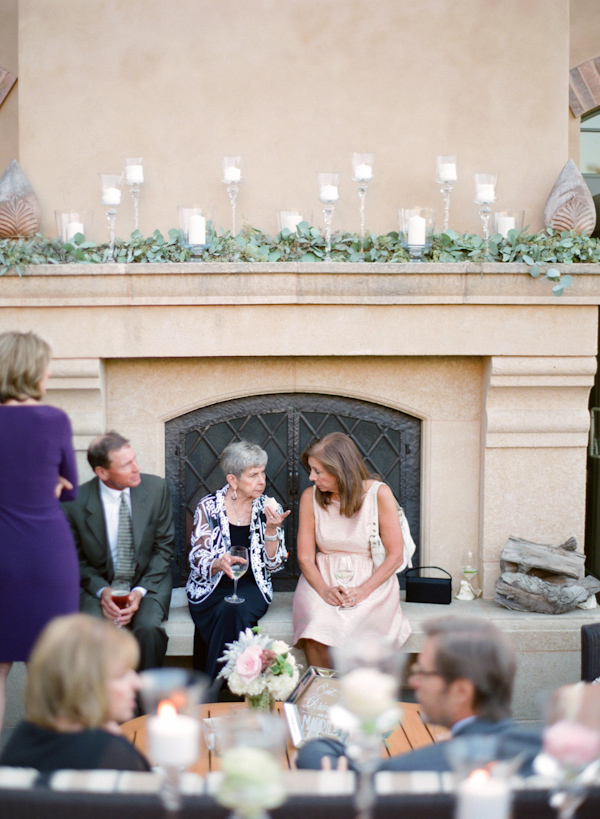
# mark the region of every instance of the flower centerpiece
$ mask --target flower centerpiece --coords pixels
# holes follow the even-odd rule
[[[231,817],[248,817],[248,819],[265,819],[268,815],[265,810],[280,806],[285,800],[285,791],[282,780],[282,774],[280,766],[270,753],[264,749],[251,747],[233,747],[224,753],[221,760],[223,775],[221,783],[216,793],[216,799],[222,805],[235,810]]]
[[[298,683],[299,674],[297,665],[289,647],[284,641],[274,640],[267,635],[260,633],[260,628],[248,629],[239,634],[238,640],[227,644],[223,655],[218,661],[225,663],[218,676],[227,680],[228,686],[232,693],[245,696],[248,706],[263,710],[270,710],[275,702],[287,699]]]

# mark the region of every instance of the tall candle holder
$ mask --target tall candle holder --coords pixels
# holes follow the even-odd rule
[[[164,775],[160,792],[162,802],[169,811],[177,811],[181,806],[180,773],[194,763],[199,756],[200,726],[198,718],[198,706],[207,690],[210,681],[205,675],[177,668],[160,668],[142,671],[140,696],[145,710],[148,714],[147,729],[149,754],[153,763],[162,768]]]
[[[190,247],[193,257],[200,257],[208,245],[206,241],[206,220],[200,207],[196,206],[188,207],[178,206],[179,222],[182,244],[186,247]]]
[[[335,205],[339,198],[339,189],[340,173],[317,173],[319,188],[319,199],[324,206],[323,211],[325,224],[326,240],[326,248],[325,261],[331,261],[331,229],[332,221]]]
[[[449,226],[450,196],[452,191],[453,185],[457,180],[457,157],[453,155],[443,156],[441,155],[436,157],[436,177],[437,183],[441,186],[440,190],[444,198],[444,207],[443,230],[447,230]]]
[[[114,264],[115,222],[117,213],[117,209],[121,202],[122,193],[123,173],[119,174],[100,174],[101,185],[102,189],[102,201],[107,217],[109,228],[109,244],[106,262]]]
[[[483,227],[484,251],[485,260],[489,260],[489,224],[491,212],[490,205],[496,201],[495,191],[498,174],[488,174],[474,173],[474,179],[476,192],[475,201],[480,207],[480,215]]]
[[[399,241],[408,252],[411,261],[420,262],[425,251],[432,246],[435,221],[436,209],[428,207],[416,206],[412,208],[399,208]]]
[[[143,159],[140,157],[136,158],[126,158],[125,180],[130,189],[130,193],[133,200],[134,210],[134,230],[139,230],[139,206],[140,186],[144,181]]]
[[[239,184],[242,180],[240,164],[241,164],[241,156],[235,157],[223,157],[222,161],[223,171],[223,175],[222,182],[227,185],[227,192],[230,199],[232,210],[232,234],[235,235],[236,230],[236,200],[239,190]]]
[[[356,182],[359,196],[360,231],[361,241],[361,251],[364,250],[365,220],[365,203],[368,184],[373,178],[373,171],[374,153],[354,152],[352,155],[352,164],[353,170],[352,181]]]

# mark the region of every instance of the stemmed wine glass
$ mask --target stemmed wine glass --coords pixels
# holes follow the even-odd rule
[[[471,587],[474,580],[478,572],[477,563],[477,555],[475,549],[464,548],[461,559],[461,571],[464,576]]]
[[[247,572],[249,557],[247,547],[237,546],[232,546],[230,550],[230,554],[232,558],[237,558],[239,559],[231,563],[231,569],[234,581],[234,590],[233,595],[224,598],[226,602],[236,604],[243,603],[245,599],[237,596],[237,586],[238,580]]]
[[[336,567],[334,571],[334,577],[346,591],[349,584],[354,578],[355,572],[352,559],[349,555],[343,555],[338,558]],[[343,606],[339,606],[340,610],[351,609],[356,608],[356,605],[347,605]]]

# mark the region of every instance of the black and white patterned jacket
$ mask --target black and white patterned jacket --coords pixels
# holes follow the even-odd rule
[[[186,587],[188,599],[191,603],[198,603],[205,599],[212,593],[223,576],[223,571],[211,576],[211,568],[213,561],[229,551],[231,545],[229,523],[225,508],[225,495],[230,487],[228,483],[222,489],[201,499],[195,511],[189,558],[191,570]],[[250,564],[258,586],[267,603],[271,602],[273,594],[270,574],[282,568],[287,556],[283,529],[278,530],[280,538],[274,557],[270,558],[264,547],[264,537],[266,526],[264,510],[266,496],[262,495],[253,501],[250,528]],[[279,507],[277,512],[282,513],[283,509]]]

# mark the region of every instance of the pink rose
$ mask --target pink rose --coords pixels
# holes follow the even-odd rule
[[[544,751],[566,767],[583,767],[595,760],[600,754],[600,733],[578,723],[562,720],[548,727],[544,733]]]
[[[263,650],[260,646],[252,645],[247,648],[237,659],[235,665],[236,672],[247,682],[251,682],[259,676],[262,671],[262,656]]]

